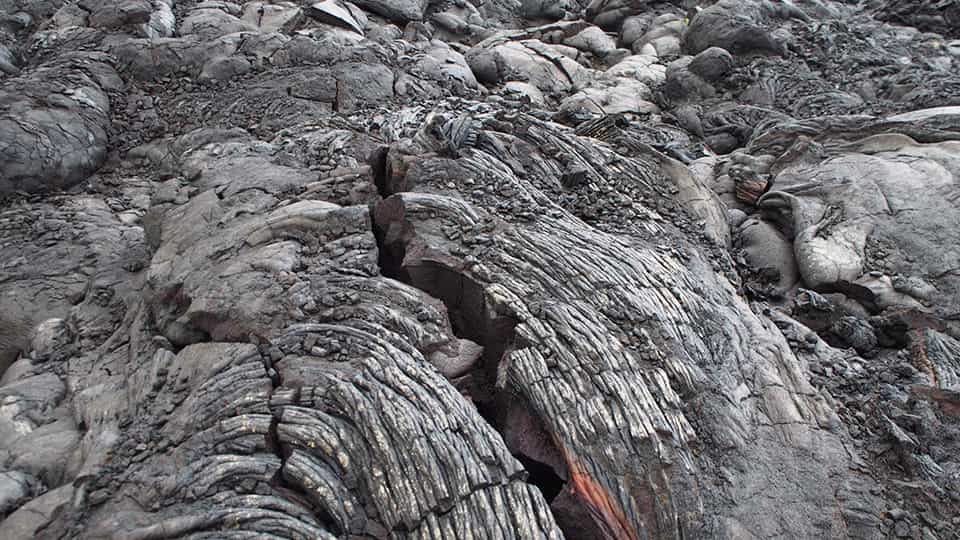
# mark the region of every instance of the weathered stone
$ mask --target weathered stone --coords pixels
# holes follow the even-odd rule
[[[616,43],[613,37],[609,36],[598,27],[588,27],[575,35],[564,40],[564,44],[595,55],[599,57],[603,57],[607,55],[616,48]]]
[[[688,70],[708,82],[714,82],[720,79],[730,71],[733,67],[733,57],[724,49],[717,47],[712,47],[703,51],[695,56],[687,67]]]
[[[102,164],[106,156],[107,134],[110,123],[110,103],[105,86],[114,82],[103,77],[116,77],[106,57],[98,53],[76,53],[53,61],[40,67],[5,80],[0,87],[0,99],[8,104],[0,117],[0,131],[2,135],[0,165],[0,194],[14,191],[35,192],[69,187],[85,179]]]
[[[251,69],[251,63],[244,58],[237,56],[230,56],[228,57],[216,57],[211,59],[204,64],[198,78],[199,80],[226,81],[238,76],[248,73]]]
[[[94,4],[90,5],[83,2],[79,4],[90,12],[88,23],[92,27],[117,28],[148,23],[153,10],[152,5],[146,0],[123,0],[114,2],[105,2],[100,5]]]
[[[4,534],[9,534],[11,538],[35,538],[54,518],[57,512],[71,502],[74,491],[72,486],[66,485],[43,494],[20,507],[2,522]]]
[[[474,47],[464,56],[479,81],[489,84],[521,79],[548,94],[562,94],[586,82],[589,76],[588,70],[553,47],[536,40],[526,40],[518,42],[508,42],[504,44]]]
[[[259,30],[256,24],[239,18],[223,10],[211,7],[202,9],[198,7],[192,10],[189,14],[180,24],[179,33],[184,36],[196,36],[202,40],[211,40],[219,37],[238,32],[254,32]]]
[[[303,10],[294,3],[286,2],[273,3],[255,2],[244,3],[242,20],[255,25],[262,32],[292,32],[303,19]]]
[[[683,36],[683,47],[688,54],[697,54],[713,47],[722,48],[735,55],[755,53],[768,54],[783,54],[783,47],[761,23],[766,17],[759,2],[742,2],[731,0],[721,0],[699,12],[691,21]]]
[[[401,22],[422,20],[427,7],[427,0],[358,0],[353,3],[362,8],[396,21]]]

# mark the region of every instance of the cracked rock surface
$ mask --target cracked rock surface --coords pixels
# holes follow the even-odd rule
[[[284,1],[105,0],[74,2],[0,2],[0,539],[45,538],[551,539],[960,538],[960,46],[954,2],[591,1]]]

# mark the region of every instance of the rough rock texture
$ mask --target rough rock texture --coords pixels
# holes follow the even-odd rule
[[[421,0],[356,0],[355,4],[375,14],[383,16],[389,19],[402,22],[409,21],[418,21],[422,19],[428,2]]]
[[[11,204],[0,213],[0,227],[3,231],[2,256],[3,264],[0,268],[0,295],[4,307],[0,318],[0,366],[6,367],[15,360],[19,352],[28,350],[33,328],[47,319],[65,317],[72,306],[87,294],[96,295],[102,287],[108,301],[114,286],[130,287],[123,282],[129,279],[129,273],[141,270],[145,264],[146,250],[142,248],[143,230],[129,223],[138,210],[119,215],[111,209],[109,200],[85,196],[50,197],[43,202]],[[149,204],[149,195],[138,201],[144,211]]]
[[[4,80],[0,89],[0,102],[4,104],[0,124],[2,156],[0,160],[0,192],[22,191],[31,192],[68,187],[82,181],[102,165],[106,157],[110,110],[107,92],[121,90],[122,84],[105,55],[66,51],[63,55],[28,72]]]
[[[106,0],[74,3],[0,1],[0,531],[0,538],[646,539],[835,538],[952,539],[960,535],[960,179],[960,56],[952,2],[691,2],[506,0],[263,2]]]

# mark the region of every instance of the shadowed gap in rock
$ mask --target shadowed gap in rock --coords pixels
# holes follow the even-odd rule
[[[458,338],[471,340],[483,347],[483,355],[471,373],[474,378],[471,396],[480,415],[503,436],[508,449],[524,466],[529,475],[527,481],[538,488],[550,505],[558,524],[568,537],[586,540],[601,539],[603,535],[587,507],[567,489],[569,474],[564,461],[550,434],[523,400],[496,386],[498,371],[504,358],[515,346],[517,320],[493,312],[486,303],[483,287],[468,276],[435,262],[405,265],[406,247],[404,240],[387,244],[384,231],[373,227],[379,248],[379,264],[383,275],[411,285],[442,301],[446,307],[453,332]],[[408,239],[414,235],[410,232],[399,237]]]
[[[539,488],[547,502],[550,503],[559,495],[566,483],[556,473],[549,465],[545,464],[521,454],[513,455],[521,462],[530,475],[528,481]]]

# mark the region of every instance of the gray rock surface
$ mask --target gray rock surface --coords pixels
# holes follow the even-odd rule
[[[721,0],[697,13],[690,22],[690,26],[685,30],[683,37],[684,50],[691,54],[700,53],[712,47],[723,48],[735,54],[782,54],[784,45],[775,38],[764,23],[769,17],[766,8],[773,3],[750,2],[740,2],[733,0]]]
[[[418,21],[422,20],[428,4],[425,0],[358,0],[353,2],[358,6],[373,13],[398,22],[414,21]]]
[[[0,538],[259,538],[524,539],[955,538],[960,530],[960,267],[957,181],[960,162],[960,79],[952,3],[858,3],[827,0],[682,2],[517,0],[261,2],[108,0],[70,4],[0,0],[0,501]]]
[[[106,92],[120,89],[122,84],[105,55],[97,53],[77,53],[66,51],[62,56],[26,73],[5,79],[0,87],[0,98],[5,105],[0,122],[2,153],[0,160],[0,194],[14,191],[31,192],[68,187],[84,180],[104,163],[107,150],[107,133],[110,121],[110,102]]]
[[[142,267],[145,250],[139,249],[143,236],[141,227],[127,225],[120,221],[107,202],[99,198],[83,196],[53,198],[41,203],[10,205],[0,213],[0,223],[4,232],[2,278],[0,282],[0,294],[4,308],[0,317],[0,363],[5,368],[20,355],[29,352],[34,327],[51,318],[66,316],[71,306],[87,295],[101,294],[97,288],[104,288],[103,294],[111,295],[115,286],[130,286],[121,283],[128,270],[137,270]]]

